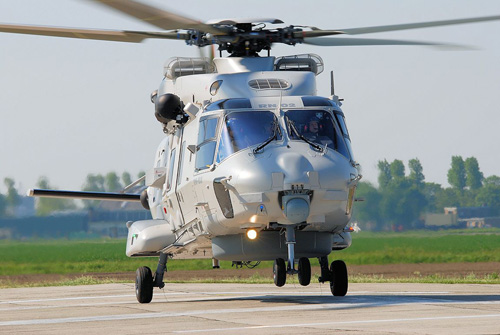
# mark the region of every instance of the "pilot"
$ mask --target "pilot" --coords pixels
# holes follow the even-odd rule
[[[333,143],[333,142],[328,136],[322,135],[321,135],[319,130],[323,128],[319,119],[315,116],[313,116],[309,121],[307,125],[307,131],[302,135],[309,140],[319,144],[325,145],[329,145]]]
[[[307,125],[307,130],[303,135],[303,136],[312,141],[316,141],[317,140],[319,136],[320,122],[318,118],[314,116],[309,121]]]

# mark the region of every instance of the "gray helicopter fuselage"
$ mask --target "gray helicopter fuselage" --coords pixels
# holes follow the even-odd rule
[[[176,94],[186,106],[189,102],[197,106],[195,114],[191,114],[189,120],[181,125],[173,121],[166,125],[167,135],[158,147],[153,168],[147,175],[148,199],[153,219],[142,225],[130,224],[127,256],[146,256],[164,252],[192,257],[213,257],[230,260],[258,260],[273,259],[287,251],[285,246],[280,246],[280,229],[287,225],[297,226],[297,254],[306,257],[318,257],[328,255],[334,247],[341,249],[350,245],[350,234],[343,231],[350,219],[354,192],[359,175],[351,153],[349,139],[338,99],[316,97],[315,73],[308,71],[274,71],[275,57],[260,58],[235,58],[215,59],[216,73],[183,75],[173,79],[167,72],[157,94]],[[323,132],[331,131],[324,141],[308,142],[298,137],[310,116],[325,124]],[[257,241],[249,241],[243,236],[247,229],[255,229],[260,232]]]

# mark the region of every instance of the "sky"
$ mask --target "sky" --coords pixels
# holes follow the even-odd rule
[[[88,173],[129,172],[134,175],[152,167],[155,150],[164,135],[161,126],[155,119],[150,94],[161,83],[164,61],[173,56],[198,57],[198,51],[181,41],[151,40],[138,44],[21,35],[0,33],[0,180],[0,192],[5,193],[4,177],[13,178],[21,192],[34,187],[40,176],[46,176],[52,185],[60,189],[80,189]],[[345,100],[342,107],[346,116],[356,160],[361,164],[364,181],[377,182],[377,161],[400,159],[407,165],[409,159],[418,158],[422,163],[426,180],[448,186],[446,176],[453,155],[476,157],[485,176],[500,175],[500,108],[498,103],[500,92],[500,21],[365,35],[359,37],[405,39],[467,45],[475,49],[464,51],[442,50],[430,47],[398,46],[359,47],[275,46],[272,51],[273,56],[312,53],[320,55],[325,63],[325,72],[317,77],[319,95],[328,96],[330,91],[329,71],[334,70],[336,94]],[[500,2],[488,0],[378,0],[280,1],[188,0],[181,1],[141,0],[145,3],[201,20],[253,17],[275,17],[293,25],[311,25],[324,29],[337,29],[495,15],[500,15]],[[157,28],[89,1],[81,0],[1,0],[0,5],[0,23],[43,25],[64,27],[158,31]]]

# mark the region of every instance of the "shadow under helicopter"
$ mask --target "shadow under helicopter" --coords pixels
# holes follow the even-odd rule
[[[298,294],[284,295],[266,294],[260,295],[229,297],[223,298],[219,297],[209,298],[206,297],[190,300],[192,302],[227,302],[250,301],[259,301],[266,304],[281,304],[286,303],[300,305],[311,305],[312,309],[331,310],[344,310],[365,308],[384,307],[399,305],[413,305],[430,304],[437,305],[460,304],[500,304],[500,295],[476,294],[469,295],[463,294],[449,294],[445,293],[425,294],[412,294],[383,292],[383,294],[354,294],[341,297],[336,297],[329,295],[325,290],[325,295],[296,295]],[[166,303],[159,299],[153,302],[160,303]]]

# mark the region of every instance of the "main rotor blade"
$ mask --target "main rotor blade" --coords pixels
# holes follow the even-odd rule
[[[187,30],[192,29],[214,34],[215,35],[226,33],[225,32],[210,25],[205,24],[200,21],[189,18],[167,11],[131,0],[90,0],[114,9],[165,30],[170,30],[183,29]]]
[[[343,34],[354,35],[363,34],[384,32],[424,28],[441,26],[463,24],[489,21],[500,20],[500,14],[495,16],[491,16],[470,18],[449,20],[416,23],[392,25],[355,28],[330,30],[321,30],[317,28],[311,28],[314,30],[299,32],[304,37],[315,37],[332,35]]]
[[[304,38],[303,44],[308,44],[322,46],[359,46],[382,45],[426,45],[433,46],[444,45],[438,43],[415,41],[401,40],[379,39],[350,38],[344,37],[337,38],[335,37],[308,37],[310,38]]]
[[[65,28],[40,26],[18,25],[0,24],[0,32],[47,36],[73,38],[97,40],[114,41],[136,43],[142,42],[145,39],[151,38],[164,39],[184,39],[189,38],[187,34],[172,32],[154,32],[132,31],[97,30],[87,29]]]

